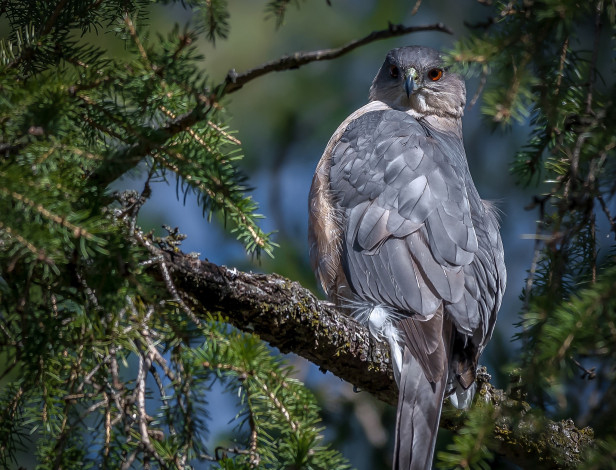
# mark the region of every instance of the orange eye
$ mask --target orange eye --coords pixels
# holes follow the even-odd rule
[[[389,71],[392,78],[398,78],[399,74],[399,70],[395,65],[391,65]]]
[[[443,73],[442,69],[431,69],[428,73],[428,77],[433,81],[437,81],[442,77]]]

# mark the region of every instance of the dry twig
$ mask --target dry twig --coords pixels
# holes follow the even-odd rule
[[[360,39],[354,40],[339,48],[318,50],[307,52],[297,52],[260,65],[243,73],[239,74],[233,69],[228,73],[224,82],[216,88],[227,94],[236,91],[251,80],[272,72],[296,69],[311,62],[335,59],[359,47],[375,41],[404,35],[417,32],[430,31],[438,31],[453,34],[453,31],[442,23],[436,23],[431,25],[415,26],[394,25],[390,23],[387,29],[375,31]]]

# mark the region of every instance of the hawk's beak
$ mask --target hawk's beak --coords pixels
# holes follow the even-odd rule
[[[404,88],[408,98],[409,96],[413,93],[415,86],[415,82],[411,74],[405,77],[404,86]]]
[[[417,86],[417,81],[419,77],[419,73],[412,67],[407,70],[405,75],[404,86],[405,91],[407,95],[408,99],[412,93],[416,90]]]

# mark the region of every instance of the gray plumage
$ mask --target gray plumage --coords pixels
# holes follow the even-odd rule
[[[465,100],[464,82],[459,76],[443,68],[438,52],[424,47],[404,47],[389,52],[370,89],[370,102],[347,118],[332,136],[317,167],[310,194],[309,244],[313,268],[329,298],[368,324],[372,333],[390,343],[399,390],[394,468],[423,470],[431,466],[443,397],[453,394],[452,402],[464,407],[470,402],[478,359],[492,333],[506,282],[503,250],[494,208],[479,197],[469,172],[462,139],[461,122]]]

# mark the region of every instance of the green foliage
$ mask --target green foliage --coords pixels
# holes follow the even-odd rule
[[[176,229],[160,240],[142,232],[137,224],[138,211],[152,193],[151,181],[175,180],[179,199],[194,193],[206,216],[221,221],[251,254],[271,253],[275,245],[259,227],[257,209],[238,166],[242,145],[228,126],[227,99],[202,67],[195,43],[203,38],[212,44],[228,37],[230,26],[227,0],[186,0],[181,3],[192,12],[192,26],[154,33],[147,27],[152,0],[78,0],[38,1],[6,0],[0,9],[0,20],[10,28],[0,44],[0,467],[13,467],[20,451],[35,454],[40,468],[142,467],[177,468],[200,464],[223,468],[347,468],[344,459],[324,443],[315,399],[258,339],[225,326],[220,319],[199,320],[179,297],[153,247],[179,248],[183,237]],[[529,208],[537,211],[536,261],[529,271],[518,338],[523,346],[519,392],[541,424],[544,418],[571,417],[594,428],[599,441],[584,459],[587,468],[613,468],[616,378],[615,359],[616,226],[612,210],[616,176],[616,91],[611,74],[599,66],[601,52],[614,50],[614,39],[599,28],[614,28],[615,2],[564,0],[484,2],[492,17],[455,45],[449,58],[486,81],[481,108],[493,126],[523,121],[531,127],[528,141],[511,163],[512,172],[522,185],[538,188]],[[491,433],[498,418],[512,418],[509,411],[475,406],[447,449],[437,455],[442,468],[488,468],[500,444]],[[214,424],[210,415],[215,384],[238,399],[233,441],[212,449]],[[109,185],[122,176],[140,171],[148,175],[142,190],[110,195]],[[301,6],[299,0],[264,1],[265,15],[280,26],[290,5]],[[125,45],[121,54],[100,43],[101,36]]]
[[[214,43],[217,38],[226,39],[229,33],[230,29],[228,22],[229,16],[227,2],[226,0],[216,0],[205,2],[197,0],[195,1],[184,2],[192,7],[195,13],[201,13],[201,18],[205,27],[207,38]]]
[[[567,358],[594,355],[605,358],[614,363],[616,351],[609,347],[616,339],[615,332],[608,328],[602,329],[596,329],[597,319],[609,325],[616,321],[616,299],[613,294],[616,288],[616,266],[611,266],[604,271],[595,282],[584,289],[580,289],[570,299],[557,307],[542,324],[542,333],[538,340],[534,353],[538,362],[546,364],[565,362]],[[525,323],[532,327],[533,319],[526,317]]]
[[[219,324],[217,331],[209,330],[210,340],[200,347],[185,350],[183,356],[185,366],[193,378],[191,393],[199,396],[198,382],[207,382],[212,374],[229,383],[228,390],[239,395],[242,408],[237,418],[240,428],[247,428],[249,444],[248,450],[232,461],[228,460],[221,463],[222,468],[235,468],[239,464],[252,464],[267,468],[343,469],[349,467],[338,453],[323,446],[318,408],[314,397],[300,382],[290,377],[291,369],[269,351],[261,341],[249,335],[225,331],[225,324]]]
[[[559,1],[527,2],[522,1],[508,2],[495,2],[488,21],[474,25],[474,33],[458,41],[449,54],[449,59],[475,69],[485,66],[484,71],[488,76],[483,98],[483,112],[495,122],[508,123],[513,120],[523,120],[536,105],[542,106],[542,110],[553,111],[559,101],[565,100],[569,89],[567,80],[571,79],[580,84],[580,76],[573,76],[569,68],[576,57],[564,53],[584,33],[585,21],[593,19],[593,6],[599,2]],[[551,100],[552,107],[546,106],[545,100]],[[582,65],[577,61],[576,66]]]
[[[599,439],[608,439],[599,448],[610,449],[614,434],[616,375],[614,367],[616,305],[613,295],[616,285],[616,259],[614,255],[616,228],[613,212],[616,134],[614,107],[616,88],[612,78],[601,80],[599,51],[615,49],[614,37],[602,34],[602,27],[614,29],[614,2],[600,2],[558,1],[494,3],[489,21],[474,26],[474,35],[458,42],[448,58],[453,61],[460,61],[467,72],[482,73],[487,83],[483,95],[483,111],[489,121],[508,125],[514,120],[529,122],[531,132],[526,144],[513,160],[511,170],[521,185],[538,187],[529,208],[538,211],[534,260],[521,298],[525,301],[516,338],[522,343],[521,378],[526,398],[537,412],[549,418],[573,417],[578,425],[591,425]],[[457,436],[450,453],[441,455],[442,462],[455,462],[455,455],[463,455],[468,443]],[[600,468],[608,461],[596,455],[587,468]],[[477,424],[473,411],[463,433],[472,433]],[[608,69],[614,70],[613,57]]]
[[[174,231],[161,240],[142,233],[137,224],[138,211],[152,193],[150,181],[175,179],[179,198],[194,192],[206,216],[216,215],[251,254],[271,253],[274,245],[258,225],[257,205],[247,193],[245,178],[236,167],[241,157],[240,143],[226,124],[225,100],[208,79],[194,45],[203,31],[209,40],[224,39],[228,31],[226,1],[185,2],[203,15],[193,29],[176,27],[153,38],[147,27],[150,1],[98,1],[68,0],[55,2],[3,2],[0,19],[10,24],[10,34],[0,42],[0,379],[0,467],[13,467],[21,451],[35,454],[40,468],[137,468],[148,465],[160,468],[180,468],[205,462],[225,468],[330,468],[328,462],[345,469],[343,457],[323,444],[316,401],[302,385],[289,377],[290,372],[257,338],[236,333],[217,321],[199,321],[178,297],[161,261],[147,251],[157,243],[176,249],[184,237]],[[223,455],[207,446],[214,426],[207,410],[215,381],[240,398],[235,445]],[[148,174],[142,191],[111,195],[108,186],[118,178],[136,170]],[[124,53],[116,56],[97,39],[104,34],[125,43]]]
[[[612,470],[616,469],[616,438],[611,437],[601,442],[600,441],[596,448],[590,450],[585,457],[585,464],[584,468],[588,470]]]
[[[273,0],[268,3],[266,10],[266,17],[275,19],[276,25],[278,28],[283,24],[285,15],[288,8],[290,4],[294,4],[298,9],[300,5],[300,0]]]
[[[491,405],[478,400],[468,414],[463,428],[454,436],[453,443],[447,447],[447,451],[437,453],[438,467],[447,469],[454,468],[488,470],[492,468],[490,463],[494,456],[490,449],[496,447],[491,431],[496,418],[496,413]]]

